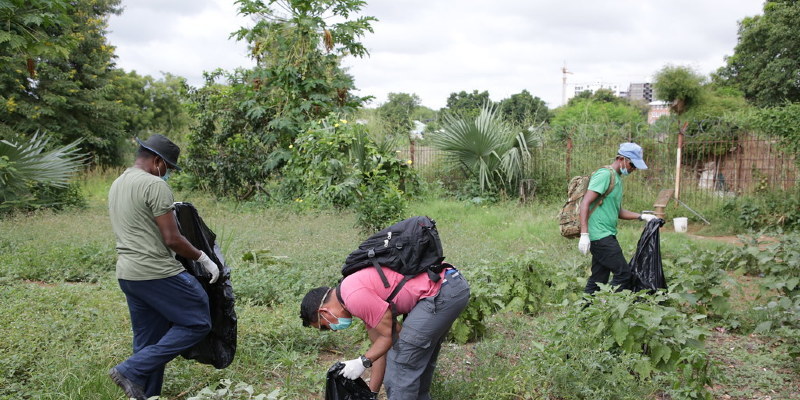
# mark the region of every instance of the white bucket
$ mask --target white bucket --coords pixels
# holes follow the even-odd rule
[[[674,218],[673,221],[675,232],[687,232],[688,228],[688,218],[684,217],[680,217],[678,218]]]

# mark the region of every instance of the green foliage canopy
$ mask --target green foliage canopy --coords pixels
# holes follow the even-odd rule
[[[473,90],[470,94],[465,91],[451,93],[446,102],[446,108],[440,110],[458,117],[469,118],[475,118],[480,114],[483,107],[488,105],[490,106],[493,104],[490,98],[488,91],[479,92],[478,90]]]
[[[24,6],[3,2],[0,9],[13,11],[29,26],[36,28],[28,46],[2,46],[0,56],[5,65],[20,66],[0,70],[0,138],[30,137],[39,131],[48,132],[54,143],[65,144],[82,139],[81,148],[89,154],[95,162],[103,164],[116,164],[119,160],[118,150],[124,137],[122,110],[114,85],[113,48],[106,43],[105,33],[108,16],[119,12],[120,0],[88,0],[77,2],[36,1],[26,2]],[[38,54],[35,65],[28,63],[27,68],[21,67],[19,55],[26,50]],[[40,50],[39,43],[47,44],[52,36],[57,44],[53,51]],[[52,5],[53,9],[37,9],[47,5]],[[10,37],[7,30],[4,37]]]
[[[718,70],[718,78],[743,91],[746,98],[759,106],[780,105],[785,101],[796,102],[800,101],[800,23],[800,2],[793,0],[769,0],[764,2],[763,15],[744,18],[739,24],[738,43],[734,50],[734,54],[726,59],[727,65]]]
[[[398,93],[389,93],[387,102],[383,104],[378,108],[378,112],[386,131],[389,135],[397,137],[407,137],[413,126],[413,115],[415,111],[420,105],[420,99],[416,94]]]
[[[193,110],[199,124],[190,136],[189,161],[186,170],[196,178],[203,177],[201,185],[221,196],[234,196],[241,199],[249,198],[270,177],[275,175],[292,156],[287,150],[299,133],[307,130],[311,122],[318,121],[332,113],[347,115],[368,99],[354,96],[349,92],[354,88],[353,79],[340,68],[340,59],[347,55],[364,57],[368,50],[357,40],[371,29],[374,17],[355,17],[365,3],[357,0],[236,0],[241,15],[257,20],[253,28],[243,28],[232,35],[239,40],[246,40],[257,65],[251,70],[241,70],[230,73],[219,71],[208,74],[205,87],[193,93]],[[221,78],[226,80],[226,86],[215,82]]]
[[[526,89],[521,92],[513,95],[508,98],[500,101],[499,106],[499,114],[508,122],[520,126],[530,126],[539,124],[549,122],[550,118],[550,113],[546,104],[541,98],[532,96]]]
[[[676,66],[667,65],[655,74],[654,81],[654,89],[659,99],[672,103],[672,109],[678,116],[700,103],[703,91],[702,88],[705,78],[688,67]]]
[[[554,116],[550,122],[555,132],[563,132],[576,129],[582,126],[601,126],[605,125],[622,126],[629,126],[633,127],[646,124],[645,113],[642,109],[624,100],[611,102],[598,98],[591,97],[587,98],[572,99],[567,105],[554,110]],[[596,134],[606,134],[601,132]]]

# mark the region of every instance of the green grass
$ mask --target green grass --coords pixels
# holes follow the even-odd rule
[[[0,332],[0,399],[122,399],[122,394],[106,376],[107,370],[130,354],[131,334],[125,299],[114,278],[114,241],[105,203],[108,187],[119,171],[96,172],[83,181],[89,205],[84,209],[8,216],[0,221]],[[199,193],[178,192],[175,200],[194,202],[207,224],[217,233],[233,275],[239,321],[239,346],[234,364],[222,371],[179,358],[167,365],[164,398],[187,395],[224,378],[251,384],[258,394],[278,389],[286,399],[322,398],[325,371],[334,361],[350,358],[366,349],[367,341],[360,324],[347,331],[322,333],[302,327],[298,314],[299,300],[310,287],[336,284],[342,261],[363,237],[356,227],[353,213],[302,210],[287,206],[274,207],[218,201]],[[545,328],[558,311],[550,307],[540,314],[497,313],[488,317],[486,336],[480,341],[464,345],[448,344],[443,348],[433,393],[436,399],[546,399],[569,385],[570,377],[597,360],[590,357],[564,364],[547,382],[538,348]],[[571,279],[585,281],[591,259],[578,253],[577,241],[560,238],[555,218],[560,204],[534,202],[529,204],[503,203],[486,206],[433,198],[412,204],[409,215],[428,215],[437,221],[448,261],[459,266],[468,277],[480,270],[479,266],[492,265],[530,252],[551,267],[584,273]],[[765,342],[743,350],[730,351],[714,342],[710,346],[714,358],[737,364],[736,374],[719,380],[712,393],[738,399],[770,394],[769,387],[797,388],[796,363]],[[693,251],[714,250],[730,245],[709,240],[700,241],[665,229],[661,235],[662,256],[677,257]],[[633,381],[621,371],[609,371],[609,381],[620,385],[613,390],[627,393],[627,398],[653,398],[665,385],[655,380]],[[634,221],[620,223],[619,240],[627,256],[632,255],[643,225]],[[746,346],[748,334],[735,332],[725,334],[739,346]],[[798,399],[797,392],[780,388],[772,398]],[[265,262],[243,261],[243,255],[254,251],[266,256]]]

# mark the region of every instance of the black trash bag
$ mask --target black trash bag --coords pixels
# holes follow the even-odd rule
[[[372,393],[365,381],[361,377],[354,380],[348,379],[341,375],[341,372],[344,367],[344,363],[338,362],[327,371],[325,400],[373,400],[374,398]]]
[[[190,274],[196,277],[208,295],[212,326],[211,330],[207,336],[194,346],[181,354],[184,358],[195,360],[201,363],[211,365],[218,369],[226,368],[233,361],[237,345],[237,317],[234,307],[235,300],[230,277],[230,268],[226,266],[220,248],[216,242],[216,235],[205,224],[192,203],[180,202],[174,204],[175,208],[175,213],[181,233],[194,246],[208,255],[210,259],[216,263],[220,271],[219,281],[209,285],[210,275],[198,262],[176,255],[176,258]]]
[[[652,293],[659,289],[666,289],[667,287],[663,272],[660,250],[660,244],[659,229],[666,222],[662,219],[656,218],[647,223],[637,245],[637,250],[629,265],[632,275],[631,290],[635,292],[646,290]]]

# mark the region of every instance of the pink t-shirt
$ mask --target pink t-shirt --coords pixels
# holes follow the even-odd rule
[[[374,267],[367,267],[348,276],[341,282],[341,295],[346,309],[354,316],[363,320],[368,329],[375,327],[381,320],[390,305],[385,300],[392,292],[404,276],[386,267],[382,269],[390,285],[389,289],[384,287],[380,276]],[[397,307],[397,311],[402,314],[410,312],[420,299],[433,296],[439,292],[443,280],[434,283],[426,274],[420,274],[405,283],[393,300]],[[439,275],[444,277],[444,271]]]

